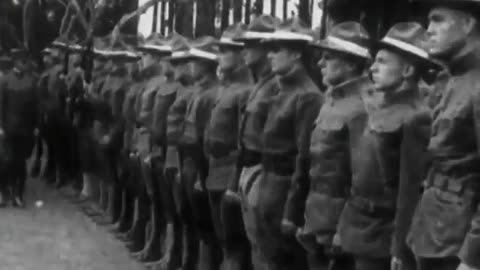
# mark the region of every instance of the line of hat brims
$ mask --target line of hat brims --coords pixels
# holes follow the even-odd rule
[[[148,45],[139,46],[138,49],[142,51],[150,52],[167,53],[171,53],[172,51],[172,47],[167,45],[163,45],[159,46],[155,45],[150,45],[146,44]]]
[[[215,61],[218,59],[218,56],[214,53],[209,52],[202,50],[194,48],[192,48],[188,51],[187,56],[187,57],[200,58]]]
[[[330,36],[329,35],[326,39],[327,44],[323,45],[322,43],[315,43],[312,45],[317,46],[323,48],[328,50],[328,49],[337,51],[341,51],[358,56],[369,59],[371,58],[371,56],[368,48],[364,47],[361,46],[353,42],[336,37]]]
[[[300,41],[311,42],[313,41],[313,37],[309,35],[300,33],[296,33],[284,31],[277,31],[272,33],[271,33],[268,38],[263,39],[268,42],[281,41]]]
[[[245,44],[243,42],[235,41],[231,38],[221,37],[218,43],[221,46],[234,46],[243,47]]]
[[[381,40],[381,43],[395,47],[402,51],[404,51],[408,53],[413,54],[419,57],[423,58],[427,60],[430,58],[427,52],[424,50],[411,44],[405,42],[401,40],[395,39],[389,37],[385,37],[385,38]]]

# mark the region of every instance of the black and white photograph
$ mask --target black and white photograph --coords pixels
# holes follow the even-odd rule
[[[480,0],[0,0],[0,270],[480,270]]]

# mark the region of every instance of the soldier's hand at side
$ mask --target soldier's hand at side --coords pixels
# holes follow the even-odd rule
[[[390,269],[393,270],[400,270],[404,269],[402,267],[402,261],[399,259],[395,257],[392,257],[391,262],[391,264]]]
[[[2,136],[2,138],[5,134],[3,129],[1,127],[0,130],[0,136]]]
[[[458,266],[457,270],[479,270],[479,269],[471,267],[463,263],[462,263]]]
[[[231,190],[227,190],[225,193],[225,199],[229,201],[240,203],[241,203],[241,198],[239,194]]]
[[[38,128],[35,128],[33,134],[34,132],[34,136],[37,137],[39,136],[40,132]]]
[[[288,235],[295,236],[297,231],[297,229],[296,225],[292,222],[288,220],[284,219],[281,222],[281,229],[283,234]]]
[[[106,135],[104,136],[103,136],[101,140],[101,144],[105,144],[103,145],[110,143],[111,138],[109,137],[111,136]]]

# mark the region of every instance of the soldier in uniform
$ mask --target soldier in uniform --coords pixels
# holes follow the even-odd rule
[[[144,141],[145,145],[143,151],[139,152],[141,163],[142,176],[148,197],[149,210],[148,214],[150,218],[147,238],[143,248],[133,256],[143,262],[152,262],[160,259],[161,253],[161,234],[165,225],[165,220],[162,219],[161,212],[161,205],[162,197],[160,191],[159,183],[163,177],[163,145],[159,141],[159,129],[163,124],[169,107],[173,102],[175,97],[170,90],[168,86],[167,77],[170,72],[168,61],[164,61],[166,57],[171,55],[171,47],[167,38],[162,38],[157,32],[148,38],[146,44],[139,49],[145,53],[154,64],[149,65],[149,69],[155,68],[159,71],[154,80],[148,83],[146,90],[149,94],[142,98],[148,98],[150,114],[142,127],[145,129],[143,135],[146,139]],[[147,102],[144,99],[142,103]]]
[[[133,67],[131,75],[132,82],[125,95],[125,98],[122,107],[123,117],[125,120],[125,124],[123,140],[123,147],[121,156],[123,167],[119,170],[119,174],[121,203],[121,209],[119,219],[112,227],[112,231],[115,232],[118,238],[125,240],[129,238],[128,232],[131,228],[133,222],[135,206],[134,197],[135,192],[134,184],[138,180],[134,174],[135,172],[130,161],[130,155],[134,155],[135,147],[133,137],[136,126],[138,101],[147,81],[143,74],[142,60],[140,59]]]
[[[23,196],[25,191],[26,171],[26,161],[32,151],[34,144],[34,136],[38,133],[39,115],[39,99],[36,86],[37,82],[37,77],[31,72],[27,71],[28,54],[26,50],[22,49],[14,49],[10,52],[13,60],[13,69],[0,79],[0,134],[4,139],[7,164],[7,190],[9,191],[14,206],[23,208],[24,204]]]
[[[93,134],[96,145],[96,153],[101,160],[97,160],[100,165],[95,172],[100,184],[100,210],[103,215],[94,220],[102,224],[108,224],[116,220],[119,214],[117,204],[119,196],[118,189],[118,179],[119,157],[123,142],[124,120],[122,116],[122,107],[126,92],[130,85],[129,73],[131,64],[136,62],[140,57],[131,51],[131,49],[137,41],[137,36],[130,37],[122,36],[112,44],[111,50],[107,52],[111,57],[112,70],[104,84],[97,98],[97,109],[95,112]]]
[[[161,66],[159,62],[161,58],[169,54],[165,52],[162,53],[150,50],[142,55],[143,68],[142,72],[145,83],[142,91],[137,96],[136,121],[136,127],[133,133],[132,144],[133,142],[133,154],[131,157],[132,172],[135,176],[133,186],[135,193],[135,199],[134,220],[127,239],[127,246],[130,251],[136,257],[143,257],[143,250],[146,246],[148,242],[145,236],[147,231],[152,232],[151,228],[152,220],[151,211],[153,200],[153,188],[147,165],[150,163],[148,157],[151,152],[152,147],[151,142],[151,135],[153,115],[153,108],[156,94],[160,89],[164,80]],[[154,39],[158,40],[158,37],[154,36],[148,41],[151,45]]]
[[[354,139],[362,133],[366,115],[362,94],[371,89],[370,79],[365,74],[366,63],[371,57],[366,42],[369,38],[368,33],[358,22],[346,22],[336,25],[330,32],[326,39],[315,41],[312,45],[322,50],[323,54],[318,64],[322,71],[323,83],[327,88],[325,102],[322,107],[316,121],[310,145],[311,166],[310,171],[310,188],[305,207],[305,224],[297,233],[297,237],[308,253],[309,265],[310,269],[326,269],[327,259],[337,262],[334,269],[352,269],[350,258],[335,251],[333,240],[340,214],[348,195],[352,175],[350,168],[352,163],[350,153],[354,152]]]
[[[237,172],[238,138],[242,111],[245,106],[252,84],[252,76],[244,63],[241,53],[245,44],[231,40],[236,35],[240,35],[246,30],[244,24],[237,24],[226,28],[218,44],[220,48],[218,71],[221,75],[221,85],[211,114],[211,118],[208,124],[205,137],[205,150],[209,158],[209,172],[206,183],[215,233],[223,252],[223,269],[249,269],[249,260],[250,254],[244,229],[240,204],[224,200],[224,195],[230,181],[235,177]]]
[[[188,68],[189,58],[187,57],[190,46],[187,39],[178,34],[174,34],[171,41],[172,55],[164,60],[169,61],[173,68],[173,80],[168,88],[175,93],[175,99],[169,108],[167,114],[165,136],[165,145],[164,178],[159,180],[159,185],[161,190],[162,204],[162,209],[166,224],[164,243],[164,252],[163,256],[159,261],[147,264],[152,269],[176,269],[181,266],[183,270],[195,267],[195,243],[191,233],[191,227],[186,226],[188,218],[191,214],[184,208],[188,201],[182,187],[183,185],[182,178],[180,174],[182,170],[183,150],[180,146],[179,142],[184,130],[184,124],[187,105],[192,95],[193,91],[189,67]],[[168,100],[169,95],[165,94],[160,100]],[[161,134],[161,125],[154,127]],[[158,138],[153,141],[160,141]]]
[[[98,106],[98,96],[107,78],[110,71],[111,64],[105,50],[109,45],[109,37],[105,38],[99,38],[94,41],[94,55],[95,53],[92,81],[86,90],[86,94],[77,107],[77,111],[82,119],[77,125],[79,140],[79,154],[80,166],[82,174],[82,190],[77,202],[94,201],[98,201],[99,191],[98,186],[93,176],[98,165],[97,159],[98,157],[95,152],[95,142],[93,136],[93,126],[95,114]],[[91,211],[86,214],[100,214],[96,211]]]
[[[208,175],[209,164],[204,150],[204,136],[216,98],[219,85],[216,76],[218,50],[215,38],[206,36],[195,40],[188,54],[191,59],[190,64],[191,74],[194,81],[194,91],[188,103],[185,118],[185,129],[180,142],[184,150],[185,157],[182,170],[183,175],[182,184],[188,202],[185,206],[189,210],[191,220],[184,225],[191,228],[194,241],[190,243],[198,246],[198,257],[194,261],[198,263],[198,269],[218,269],[221,262],[221,251],[214,232],[206,187],[206,179]]]
[[[423,176],[426,157],[424,150],[427,142],[430,119],[428,107],[423,103],[418,86],[422,72],[431,64],[422,43],[425,38],[425,30],[418,23],[399,23],[391,28],[387,34],[377,45],[378,50],[373,64],[370,69],[375,90],[374,94],[364,96],[368,117],[361,132],[356,134],[351,145],[352,175],[349,198],[342,211],[338,226],[337,238],[343,250],[354,255],[355,269],[390,269],[391,265],[397,269],[415,269],[415,262],[405,243],[408,230]]]
[[[42,126],[41,133],[45,140],[49,153],[46,165],[46,171],[45,175],[47,179],[47,183],[53,184],[58,183],[56,180],[67,177],[68,164],[67,162],[70,157],[64,146],[69,144],[68,133],[69,120],[65,114],[66,107],[67,87],[63,74],[64,70],[64,65],[61,60],[62,54],[69,50],[67,45],[59,40],[52,47],[50,55],[46,57],[45,62],[48,66],[46,72],[40,77],[38,87],[42,104]]]
[[[306,70],[308,43],[313,40],[312,33],[301,21],[294,19],[285,22],[269,37],[263,41],[268,48],[272,70],[276,77],[276,82],[273,87],[273,92],[266,109],[266,118],[261,139],[262,146],[261,151],[262,161],[261,176],[259,180],[256,200],[253,205],[255,210],[256,220],[254,224],[256,233],[255,241],[260,250],[264,264],[270,269],[307,269],[305,253],[295,239],[296,228],[303,225],[303,212],[302,207],[308,188],[309,150],[310,138],[314,122],[319,112],[323,97],[319,89],[311,79]]]
[[[233,40],[243,42],[245,47],[244,52],[244,62],[250,70],[255,83],[251,90],[245,107],[242,111],[242,116],[239,133],[239,141],[240,145],[237,169],[237,175],[233,176],[225,194],[225,201],[241,201],[243,219],[246,233],[250,243],[251,253],[251,258],[255,269],[260,269],[260,258],[258,246],[255,241],[256,237],[255,224],[256,219],[254,214],[253,203],[257,193],[261,166],[261,152],[262,148],[261,139],[266,118],[266,110],[269,99],[273,93],[273,87],[275,80],[270,64],[267,57],[268,52],[260,42],[264,38],[274,32],[279,22],[279,20],[269,15],[261,15],[253,20],[241,35],[235,36]]]
[[[478,85],[480,72],[478,48],[480,37],[479,26],[480,2],[475,0],[453,1],[418,1],[429,6],[428,51],[431,56],[440,60],[446,64],[450,76],[444,90],[440,101],[433,111],[433,117],[430,141],[428,147],[431,158],[425,183],[425,188],[414,215],[409,238],[409,244],[418,260],[418,268],[422,270],[431,269],[480,269],[480,209],[479,204],[480,192],[478,180],[480,173],[478,164],[480,160],[479,151],[479,115],[480,93]]]

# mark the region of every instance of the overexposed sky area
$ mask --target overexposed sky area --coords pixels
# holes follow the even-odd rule
[[[139,23],[139,32],[145,36],[145,37],[150,35],[152,30],[153,12],[153,8],[150,8],[145,14],[141,15]],[[314,0],[313,8],[312,23],[313,28],[314,28],[320,25],[321,18],[322,12],[318,6],[318,4],[322,0]],[[293,11],[297,15],[296,5],[298,4],[298,0],[289,0],[288,5],[288,10],[287,15],[290,17]],[[282,5],[283,0],[277,0],[276,15],[278,17],[283,17]],[[264,13],[270,13],[270,0],[264,0]],[[140,6],[149,0],[139,0],[139,4]],[[158,16],[158,23],[160,26],[160,16]],[[166,14],[165,18],[169,17]],[[255,1],[251,1],[252,3]]]

